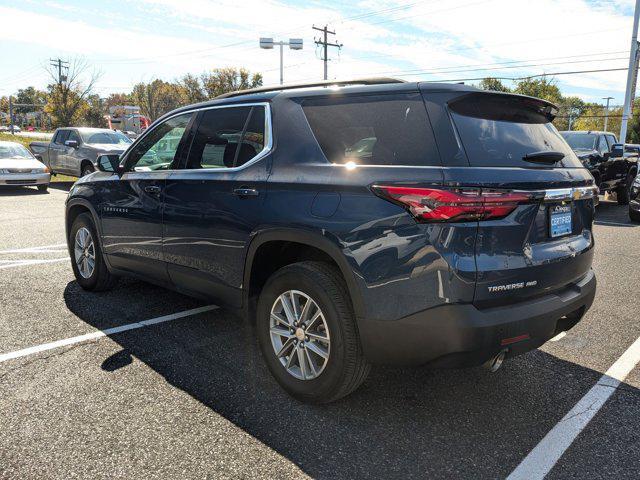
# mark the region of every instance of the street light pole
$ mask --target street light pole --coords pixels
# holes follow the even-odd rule
[[[288,45],[290,49],[295,50],[301,50],[303,47],[303,40],[301,39],[290,38],[289,41],[280,41],[274,42],[273,38],[269,37],[260,37],[260,48],[265,49],[273,49],[274,45],[278,45],[280,50],[280,85],[284,84],[283,83],[283,73],[284,69],[283,64],[283,54],[284,46]]]
[[[615,97],[603,97],[604,100],[606,100],[605,114],[604,119],[604,126],[603,130],[606,132],[607,130],[608,122],[609,104],[610,100],[614,98]]]
[[[619,141],[624,144],[626,142],[627,126],[631,111],[633,99],[635,95],[635,90],[637,77],[638,57],[638,43],[637,38],[640,9],[640,0],[636,0],[634,14],[634,19],[632,33],[631,46],[624,105],[621,125]]]

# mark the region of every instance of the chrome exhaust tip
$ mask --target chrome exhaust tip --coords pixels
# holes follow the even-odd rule
[[[506,356],[507,350],[503,350],[494,357],[488,360],[483,366],[487,369],[492,373],[493,373],[500,369],[504,361]]]

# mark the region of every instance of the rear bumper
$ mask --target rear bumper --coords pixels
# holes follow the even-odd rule
[[[50,183],[50,173],[42,173],[40,174],[4,174],[0,175],[0,186],[23,186],[47,184]]]
[[[420,365],[427,364],[439,367],[467,367],[480,365],[507,348],[507,357],[520,354],[538,347],[559,333],[568,330],[578,323],[584,314],[592,305],[596,289],[596,277],[591,269],[588,274],[579,281],[563,290],[537,299],[507,306],[480,310],[471,304],[448,305],[439,306],[395,321],[382,321],[359,319],[358,323],[364,354],[372,363],[402,365]],[[505,345],[505,340],[520,338],[522,339]]]

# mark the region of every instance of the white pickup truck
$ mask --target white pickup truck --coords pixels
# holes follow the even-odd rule
[[[84,176],[96,170],[96,161],[98,156],[105,154],[121,154],[133,141],[119,131],[98,128],[70,127],[57,129],[52,138],[51,142],[31,142],[29,146],[31,150],[44,164],[48,166],[52,173],[57,173],[79,177]]]

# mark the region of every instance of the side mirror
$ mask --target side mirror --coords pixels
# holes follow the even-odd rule
[[[65,141],[65,143],[66,147],[67,146],[75,149],[78,148],[78,141],[74,140],[69,140]]]
[[[610,156],[615,158],[624,156],[624,148],[622,144],[613,144],[612,147],[611,151]]]
[[[119,169],[120,155],[100,155],[97,159],[97,166],[98,170],[105,172],[112,173],[119,173]]]

